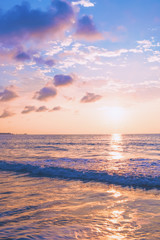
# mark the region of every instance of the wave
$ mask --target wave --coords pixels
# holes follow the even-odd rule
[[[62,151],[67,151],[69,150],[65,148],[61,148],[53,146],[41,145],[43,146],[34,146],[33,148],[38,149],[42,150],[41,149],[45,150],[49,150]]]
[[[45,177],[62,179],[69,180],[79,180],[85,182],[89,182],[91,181],[104,183],[118,185],[125,187],[142,188],[147,190],[152,189],[159,189],[160,191],[160,178],[158,177],[148,177],[132,176],[130,175],[126,176],[115,174],[108,174],[107,172],[101,171],[90,170],[86,171],[78,170],[69,168],[45,166],[40,166],[29,164],[1,161],[0,162],[0,170],[3,171],[12,171],[18,173],[26,173],[30,176],[35,177]]]

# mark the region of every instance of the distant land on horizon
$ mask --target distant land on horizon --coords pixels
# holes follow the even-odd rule
[[[13,135],[13,133],[0,133],[0,135]]]

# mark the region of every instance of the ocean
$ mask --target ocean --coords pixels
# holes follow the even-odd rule
[[[114,239],[119,240],[155,240],[160,239],[160,145],[160,135],[122,135],[118,134],[108,135],[20,135],[0,134],[0,240],[28,240],[32,239],[39,240],[70,240],[75,239],[110,240]]]

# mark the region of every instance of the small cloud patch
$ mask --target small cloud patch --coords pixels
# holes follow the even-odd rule
[[[57,94],[57,93],[56,89],[52,86],[47,86],[43,88],[36,92],[34,98],[41,101],[46,101],[51,98],[55,97]]]
[[[50,111],[60,111],[62,108],[63,107],[57,106],[55,107]]]
[[[55,65],[55,61],[52,59],[44,59],[41,57],[34,57],[33,60],[37,63],[35,64],[42,65],[47,65],[49,67],[53,67],[51,66]]]
[[[38,112],[43,112],[48,111],[48,108],[45,106],[41,106],[35,111]]]
[[[20,113],[24,114],[27,114],[36,110],[35,106],[25,106],[24,110]]]
[[[11,101],[19,96],[17,94],[15,91],[14,86],[8,86],[10,87],[6,87],[3,92],[0,92],[0,101],[7,102],[7,101]]]
[[[94,6],[94,2],[93,4],[90,0],[79,0],[77,1],[73,1],[72,4],[75,5],[82,5],[84,7],[93,7]]]
[[[31,58],[29,54],[24,52],[19,52],[21,53],[18,53],[15,57],[16,60],[21,61],[26,61],[31,59]]]
[[[61,74],[59,75],[55,75],[54,78],[54,85],[57,86],[66,86],[72,84],[74,80],[72,76],[68,75],[65,75]]]
[[[101,95],[97,95],[93,93],[86,93],[86,95],[81,99],[81,103],[86,103],[95,102],[101,99],[103,97]]]
[[[83,40],[90,41],[102,40],[103,38],[102,34],[98,32],[94,24],[92,17],[87,15],[85,15],[80,19],[79,19],[77,23],[77,27],[75,35],[76,37]]]
[[[0,118],[5,118],[10,117],[16,114],[14,113],[13,113],[7,110],[4,110],[2,114],[1,113]]]

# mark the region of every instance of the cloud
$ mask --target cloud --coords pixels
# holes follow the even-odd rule
[[[31,58],[29,54],[24,52],[19,52],[14,58],[19,61],[24,61],[32,59]]]
[[[20,113],[25,114],[35,111],[37,109],[33,106],[25,106],[24,110]]]
[[[35,111],[38,112],[43,112],[48,111],[48,108],[45,106],[41,106]]]
[[[41,91],[36,92],[34,98],[41,101],[46,101],[51,98],[55,97],[57,94],[57,93],[56,89],[52,86],[47,86],[41,89],[39,90]]]
[[[62,107],[58,106],[54,107],[51,111],[58,111],[62,109]]]
[[[65,75],[61,74],[59,75],[55,75],[54,78],[54,85],[57,86],[64,86],[72,84],[74,80],[72,76],[68,75]]]
[[[11,101],[19,96],[17,94],[15,91],[14,86],[8,86],[10,87],[6,87],[3,92],[0,92],[0,101],[5,101],[3,102]]]
[[[46,59],[46,60],[41,57],[35,57],[33,58],[36,63],[36,64],[41,65],[46,65],[50,67],[53,67],[51,66],[55,65],[55,61],[52,59]]]
[[[4,110],[2,114],[1,113],[0,118],[5,118],[10,117],[16,114],[14,113],[13,113],[7,110]]]
[[[29,52],[19,51],[14,57],[15,60],[23,62],[26,61],[31,60],[35,61],[37,65],[47,65],[49,67],[53,67],[51,66],[55,65],[55,61],[53,59],[49,58],[45,59],[41,57],[34,57],[31,55],[35,52]]]
[[[95,4],[89,1],[91,0],[80,0],[78,1],[73,1],[72,4],[75,5],[81,5],[85,7],[93,7],[94,5]]]
[[[84,15],[81,19],[79,19],[77,23],[77,27],[75,35],[77,38],[82,39],[89,41],[91,41],[102,40],[103,38],[102,34],[98,32],[94,24],[93,20],[91,16]]]
[[[93,93],[86,93],[86,94],[81,100],[82,103],[88,103],[97,101],[103,97],[101,95],[97,95]]]
[[[139,47],[142,47],[147,50],[151,48],[153,45],[153,43],[149,40],[143,40],[141,41],[137,41],[137,42],[139,45]]]
[[[154,55],[147,58],[148,62],[151,63],[156,62],[160,63],[160,54],[158,55]]]
[[[37,38],[41,37],[41,41],[46,34],[52,36],[63,33],[72,23],[74,18],[74,12],[71,4],[64,0],[55,0],[54,2],[53,0],[49,9],[45,11],[38,9],[31,9],[29,3],[25,2],[20,5],[16,5],[12,8],[5,12],[0,11],[0,42],[4,44],[4,45],[9,44],[17,44],[32,37]]]

